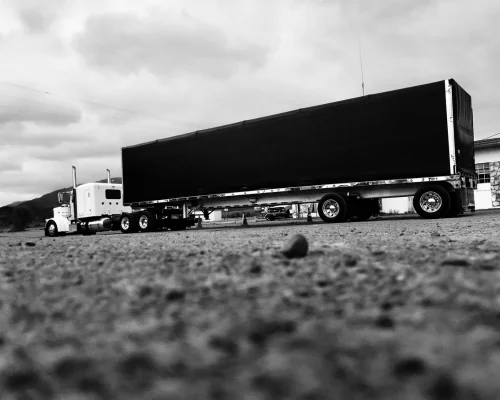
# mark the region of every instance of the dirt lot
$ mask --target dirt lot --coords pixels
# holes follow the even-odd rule
[[[276,399],[498,399],[500,395],[500,238],[500,212],[479,212],[455,219],[425,220],[415,217],[387,217],[373,221],[330,225],[319,222],[255,223],[248,227],[211,225],[199,230],[126,235],[120,233],[44,238],[40,230],[0,236],[0,391],[2,399],[241,399],[245,400]],[[280,253],[281,245],[297,232],[309,240],[309,253],[305,258],[287,259]]]

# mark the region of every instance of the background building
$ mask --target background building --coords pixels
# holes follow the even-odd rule
[[[481,209],[500,208],[500,138],[493,138],[475,141],[475,153],[476,171],[478,175],[478,186],[475,195],[476,209]]]
[[[483,209],[500,208],[500,138],[485,139],[474,141],[475,152],[476,172],[478,175],[478,186],[475,195],[476,209]],[[403,213],[414,212],[412,201],[413,197],[401,197],[399,198],[392,198],[382,199],[382,212],[387,213]]]

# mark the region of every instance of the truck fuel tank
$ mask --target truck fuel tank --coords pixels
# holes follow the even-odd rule
[[[89,231],[94,232],[108,231],[112,229],[112,220],[109,218],[101,218],[103,219],[91,221],[86,224],[88,228]]]

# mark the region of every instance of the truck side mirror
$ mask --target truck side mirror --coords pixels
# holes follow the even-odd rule
[[[58,203],[61,204],[63,203],[63,193],[61,192],[60,191],[57,195],[58,199]]]

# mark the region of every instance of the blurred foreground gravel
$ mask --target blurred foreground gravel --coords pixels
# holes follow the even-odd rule
[[[0,399],[303,399],[499,399],[500,391],[500,212],[488,211],[444,220],[425,220],[415,217],[386,218],[366,222],[335,224],[313,223],[250,223],[249,227],[215,226],[176,232],[125,235],[120,233],[42,238],[43,231],[0,235]],[[288,259],[280,252],[284,243],[295,233],[306,236],[309,246],[307,257]]]

